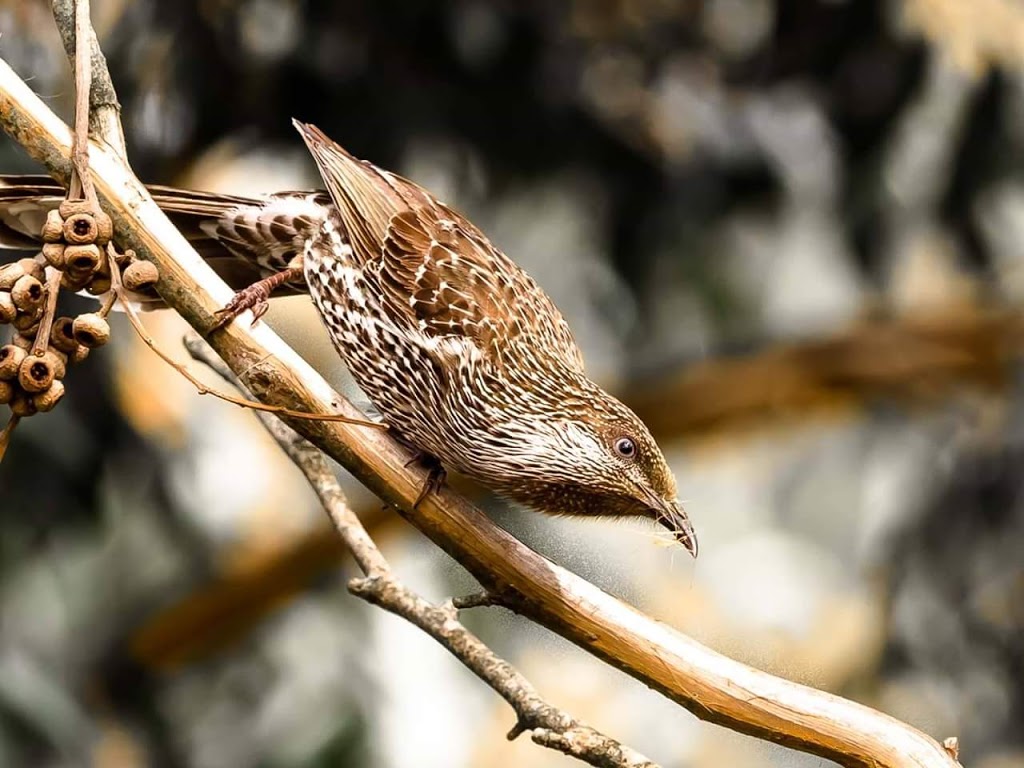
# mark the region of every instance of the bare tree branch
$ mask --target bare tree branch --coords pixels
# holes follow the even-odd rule
[[[321,452],[275,416],[263,412],[256,414],[264,426],[304,475],[316,493],[335,528],[365,575],[350,582],[349,589],[353,594],[406,620],[427,633],[506,700],[516,713],[518,722],[509,735],[510,739],[528,730],[536,743],[557,750],[600,768],[658,768],[656,764],[622,744],[575,720],[568,714],[544,701],[526,679],[510,664],[499,657],[459,621],[456,600],[440,606],[429,602],[400,583],[394,576],[388,563],[348,504],[343,491]],[[193,358],[206,364],[245,395],[249,394],[242,383],[201,337],[194,333],[186,336],[185,345]]]
[[[523,545],[449,488],[427,497],[415,510],[412,506],[426,477],[422,470],[405,467],[409,455],[386,434],[347,423],[288,422],[301,434],[338,461],[471,572],[486,589],[516,611],[544,625],[682,705],[701,718],[852,766],[956,766],[956,762],[936,741],[905,724],[862,705],[760,672],[720,655],[617,600]],[[118,241],[157,263],[161,276],[159,287],[163,299],[201,333],[215,326],[214,314],[232,295],[160,211],[127,166],[112,152],[98,144],[91,149],[91,169],[97,191],[115,222]],[[304,411],[335,411],[357,418],[363,416],[266,327],[251,328],[235,323],[210,335],[211,344],[259,400]],[[0,61],[0,126],[63,183],[68,181],[71,138],[69,130],[4,62]]]

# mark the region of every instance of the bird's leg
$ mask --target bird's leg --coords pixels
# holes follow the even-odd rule
[[[406,469],[417,464],[428,470],[428,475],[413,505],[413,509],[417,508],[430,492],[440,490],[444,485],[447,474],[439,458],[432,454],[419,448],[411,442],[397,429],[390,427],[388,433],[414,455],[403,465]]]
[[[281,285],[301,279],[304,274],[300,256],[290,262],[287,268],[248,286],[237,292],[230,302],[215,313],[218,321],[211,330],[215,330],[225,326],[246,310],[252,310],[253,325],[265,314],[269,307],[268,298]]]
[[[438,491],[442,488],[446,479],[447,473],[440,461],[437,457],[423,451],[417,450],[414,456],[403,466],[407,468],[415,464],[419,464],[427,470],[428,475],[413,505],[413,509],[416,509],[429,493]]]

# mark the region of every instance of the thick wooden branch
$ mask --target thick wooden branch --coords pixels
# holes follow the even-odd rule
[[[415,510],[410,509],[425,478],[421,471],[404,468],[408,455],[384,433],[348,424],[294,421],[293,428],[348,468],[358,478],[469,570],[489,592],[499,595],[503,602],[669,697],[703,719],[852,766],[956,766],[956,762],[935,740],[896,720],[857,703],[768,675],[722,656],[615,599],[526,547],[449,489],[429,497]],[[116,225],[118,241],[157,263],[161,274],[160,292],[167,302],[202,334],[214,325],[213,313],[232,296],[159,210],[130,170],[107,149],[94,145],[89,160],[97,189]],[[360,414],[264,325],[253,328],[236,322],[208,338],[216,350],[258,399],[302,410],[332,410],[358,418]],[[68,182],[71,135],[68,129],[4,62],[0,61],[0,125],[59,181]]]

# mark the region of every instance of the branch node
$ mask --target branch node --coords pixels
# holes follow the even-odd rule
[[[348,583],[347,588],[350,593],[365,600],[372,601],[381,597],[386,587],[389,580],[387,577],[379,574],[365,576],[352,578]]]
[[[450,605],[457,611],[480,607],[504,607],[505,604],[501,596],[488,590],[459,597],[455,597],[450,600]]]
[[[508,741],[513,741],[529,729],[527,725],[521,717],[509,731],[506,736]]]

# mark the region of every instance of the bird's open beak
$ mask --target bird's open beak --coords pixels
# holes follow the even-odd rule
[[[660,502],[655,509],[656,518],[660,524],[671,531],[676,540],[696,559],[698,552],[698,544],[692,524],[678,501],[671,502]]]

